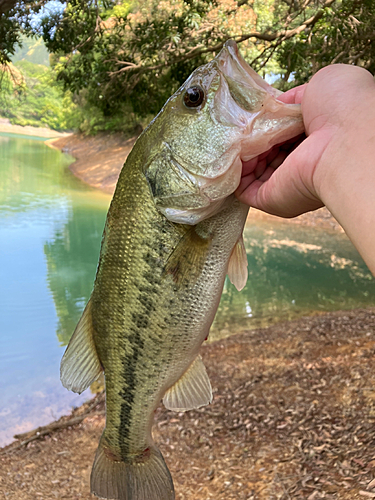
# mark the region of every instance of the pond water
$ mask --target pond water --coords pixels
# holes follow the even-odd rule
[[[48,423],[81,403],[91,395],[89,390],[80,396],[73,394],[62,387],[59,378],[59,363],[67,343],[90,295],[98,258],[101,236],[110,197],[88,187],[75,178],[68,169],[72,158],[46,146],[42,141],[2,134],[0,138],[0,374],[0,446],[9,443],[14,435]],[[294,226],[286,223],[272,224],[250,218],[245,233],[245,243],[248,251],[249,282],[240,294],[226,281],[222,300],[209,339],[213,340],[244,329],[249,329],[315,312],[374,305],[375,282],[365,265],[345,235]]]
[[[280,321],[289,320],[315,313],[375,306],[375,280],[355,248],[344,233],[329,232],[316,228],[298,226],[281,220],[276,223],[252,218],[251,210],[244,234],[244,239],[247,252],[249,276],[246,287],[240,293],[226,280],[220,305],[210,334],[216,339],[247,329],[265,327]]]
[[[90,294],[97,263],[100,241],[110,197],[88,187],[73,176],[68,169],[72,158],[46,146],[43,141],[0,135],[0,386],[0,446],[11,441],[13,435],[48,423],[87,399],[89,391],[79,397],[63,388],[59,379],[59,363],[63,350],[62,346],[67,343],[83,307]]]

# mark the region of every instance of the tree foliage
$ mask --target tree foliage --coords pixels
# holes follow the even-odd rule
[[[0,42],[0,54],[8,58],[21,25],[26,32],[42,35],[49,51],[53,54],[53,67],[58,81],[73,94],[80,107],[85,109],[85,129],[122,128],[126,122],[127,126],[143,116],[155,114],[172,92],[178,88],[194,68],[212,58],[229,38],[236,39],[244,56],[257,71],[281,75],[277,85],[283,89],[305,81],[322,66],[336,62],[361,65],[374,72],[374,40],[375,0],[137,0],[69,0],[64,8],[40,16],[41,22],[35,27],[30,20],[30,12],[40,12],[46,1],[29,0],[21,2],[4,16],[0,17],[0,41],[3,28],[10,22],[14,23],[15,34],[8,33],[8,53],[4,52]]]
[[[49,50],[58,55],[55,68],[59,80],[74,93],[85,92],[86,100],[101,111],[104,117],[131,110],[138,115],[157,112],[168,97],[184,81],[194,68],[208,60],[219,51],[226,40],[232,38],[241,43],[241,50],[256,70],[282,74],[280,86],[287,89],[291,74],[297,83],[307,80],[318,68],[333,62],[345,62],[363,65],[373,70],[373,42],[374,0],[255,0],[251,2],[244,0],[207,1],[199,0],[139,0],[135,2],[83,2],[71,0],[61,18],[46,18],[42,24],[43,35]]]
[[[0,0],[0,64],[9,63],[18,46],[22,44],[22,34],[27,34],[31,35],[33,32],[32,20],[33,16],[41,10],[48,0],[26,0],[18,2],[15,0]]]
[[[149,0],[130,5],[124,2],[119,5],[107,3],[107,9],[100,10],[97,4],[91,3],[69,5],[52,36],[51,31],[57,20],[46,19],[42,26],[43,34],[49,49],[59,56],[55,67],[59,80],[76,93],[85,88],[89,101],[101,109],[105,116],[109,116],[124,106],[129,107],[137,114],[156,113],[171,94],[187,77],[196,66],[205,62],[212,57],[212,51],[204,48],[224,41],[234,35],[235,30],[250,30],[254,24],[255,15],[252,9],[244,3],[239,9],[237,1],[231,0],[216,3],[203,1],[163,1]],[[85,34],[78,30],[84,18]]]
[[[73,102],[69,92],[63,93],[56,83],[54,74],[48,67],[25,60],[21,60],[12,65],[7,65],[2,75],[2,91],[0,95],[0,115],[10,119],[11,123],[24,126],[45,126],[57,130],[71,130],[78,127],[81,121],[79,111]]]
[[[278,61],[286,70],[285,75],[294,74],[294,85],[304,83],[321,68],[330,64],[341,63],[358,65],[367,69],[374,74],[375,70],[375,31],[374,27],[375,19],[375,0],[344,0],[339,2],[334,2],[324,13],[312,29],[303,31],[297,36],[278,46],[276,57]]]
[[[285,24],[290,8],[286,3],[268,0],[259,3],[258,13],[247,0],[206,1],[200,0],[139,0],[135,2],[83,2],[71,0],[61,16],[51,16],[43,20],[41,28],[48,49],[56,55],[55,69],[59,80],[68,88],[76,94],[83,92],[87,101],[101,111],[105,118],[120,113],[128,113],[130,108],[137,116],[156,113],[172,92],[178,88],[195,67],[206,62],[219,51],[226,40],[233,37],[243,44],[242,49],[249,59],[253,59],[259,68],[264,67],[270,58],[263,64],[259,58],[266,45],[278,37]],[[289,25],[299,23],[294,19],[290,19]]]

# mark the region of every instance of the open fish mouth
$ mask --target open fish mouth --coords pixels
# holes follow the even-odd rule
[[[223,78],[223,86],[227,85],[227,91],[231,96],[222,112],[222,118],[232,119],[242,131],[242,136],[239,140],[240,144],[239,156],[242,162],[246,162],[265,152],[273,147],[301,134],[304,129],[300,106],[295,104],[286,104],[277,99],[283,93],[269,84],[253,70],[241,55],[235,42],[229,39],[225,44],[222,50],[217,57],[217,63]]]

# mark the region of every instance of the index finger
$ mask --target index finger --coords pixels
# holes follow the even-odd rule
[[[307,84],[303,84],[303,85],[295,87],[279,96],[277,99],[287,104],[300,104],[302,101],[303,95],[307,86]]]

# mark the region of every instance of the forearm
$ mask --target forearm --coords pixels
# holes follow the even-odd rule
[[[358,106],[356,117],[348,116],[348,125],[345,129],[345,133],[335,135],[322,155],[314,174],[314,181],[319,197],[342,226],[347,234],[362,256],[371,271],[375,276],[375,98],[370,101]]]

